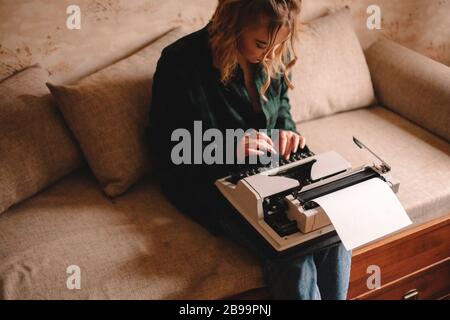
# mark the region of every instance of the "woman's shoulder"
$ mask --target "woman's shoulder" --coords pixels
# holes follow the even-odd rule
[[[201,29],[183,36],[167,46],[162,50],[161,54],[161,58],[168,60],[172,63],[177,65],[184,64],[192,65],[195,61],[199,60],[207,45],[208,40],[206,26]]]

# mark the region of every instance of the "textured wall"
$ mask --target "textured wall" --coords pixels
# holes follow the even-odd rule
[[[211,15],[216,4],[213,0],[0,0],[0,80],[29,65],[38,62],[45,67],[55,82],[70,82],[94,71],[132,52],[177,25],[183,25],[192,30],[199,28],[206,24]],[[351,6],[356,32],[365,48],[382,34],[402,44],[450,66],[450,0],[304,0],[304,10],[300,19],[306,21],[346,5]],[[383,19],[382,30],[370,31],[366,29],[367,7],[370,3],[380,5]],[[67,30],[66,25],[66,7],[75,3],[81,7],[81,30]]]

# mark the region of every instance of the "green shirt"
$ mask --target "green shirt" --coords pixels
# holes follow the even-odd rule
[[[226,87],[220,81],[220,71],[213,66],[211,51],[208,44],[209,35],[206,27],[179,39],[162,50],[154,77],[149,118],[148,136],[151,144],[151,153],[157,155],[159,165],[158,170],[163,191],[178,208],[202,223],[214,229],[216,220],[214,208],[218,205],[218,196],[214,181],[227,175],[236,168],[232,165],[183,164],[175,165],[171,160],[171,150],[178,142],[171,141],[171,133],[178,128],[184,128],[193,134],[194,121],[202,121],[202,129],[217,128],[223,132],[227,129],[270,129],[280,129],[296,131],[296,126],[291,116],[287,87],[283,78],[273,79],[266,93],[267,101],[260,98],[262,112],[255,113],[245,85],[242,69],[238,66],[234,75]],[[265,75],[262,67],[258,65],[255,76],[256,87],[259,92],[265,81]]]

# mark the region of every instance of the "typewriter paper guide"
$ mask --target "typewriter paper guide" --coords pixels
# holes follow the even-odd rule
[[[328,216],[344,245],[348,251],[365,244],[410,225],[412,222],[394,193],[385,182],[378,178],[374,178],[320,197],[313,200],[319,204]]]

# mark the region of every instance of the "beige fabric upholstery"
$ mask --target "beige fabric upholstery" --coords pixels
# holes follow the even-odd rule
[[[155,181],[145,179],[129,189],[127,193],[115,199],[104,197],[96,181],[88,171],[83,170],[74,173],[54,186],[10,209],[0,217],[0,298],[28,298],[32,299],[55,298],[67,299],[72,298],[177,299],[220,298],[263,286],[262,269],[256,259],[230,241],[214,237],[177,211],[164,199]],[[450,211],[450,148],[448,143],[382,107],[371,107],[347,112],[303,123],[298,126],[307,138],[309,147],[317,153],[333,149],[339,152],[356,166],[372,159],[352,143],[353,134],[392,165],[393,173],[401,182],[399,198],[415,224],[425,222]],[[78,265],[81,269],[81,290],[68,290],[66,268],[70,265]]]
[[[183,35],[184,31],[177,28],[137,53],[90,76],[75,84],[60,86],[48,84],[53,95],[56,99],[67,123],[78,140],[89,165],[103,187],[106,194],[112,197],[120,195],[149,170],[150,166],[149,150],[145,140],[145,129],[148,119],[148,111],[151,98],[152,78],[162,49]]]
[[[26,69],[0,83],[0,213],[12,205],[26,198],[44,188],[75,169],[83,163],[82,154],[75,140],[66,126],[45,84],[48,79],[48,73],[37,65]]]
[[[400,181],[400,189],[397,196],[414,223],[421,223],[450,212],[450,145],[438,137],[396,114],[382,107],[372,107],[343,113],[299,124],[298,127],[307,140],[308,146],[316,153],[333,149],[340,153],[355,166],[377,162],[367,151],[359,148],[352,142],[352,136],[356,137],[390,165],[392,169],[392,175]]]
[[[439,63],[429,58],[419,54],[390,40],[382,39],[373,44],[366,52],[375,90],[380,103],[450,142],[450,67]]]
[[[55,186],[9,210],[0,217],[0,299],[193,299],[202,298],[213,299],[231,295],[262,284],[261,270],[255,259],[229,241],[215,237],[174,209],[162,195],[154,180],[142,180],[121,197],[110,199],[103,195],[94,177],[86,170],[75,172]],[[65,271],[69,265],[78,265],[81,271],[81,290],[67,290],[66,282],[69,275]]]
[[[349,9],[343,9],[334,13],[312,21],[308,29],[299,33],[299,39],[296,49],[298,60],[292,71],[294,89],[289,91],[292,115],[295,121],[304,121],[360,107],[364,107],[375,103],[374,94],[368,67],[361,46],[353,28]]]

